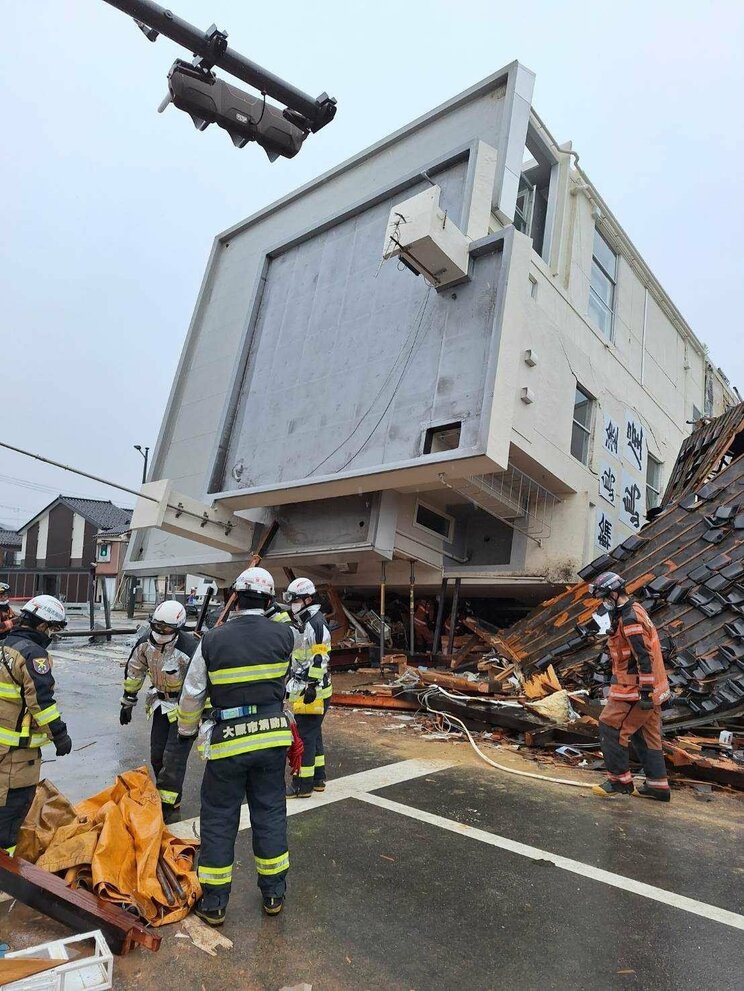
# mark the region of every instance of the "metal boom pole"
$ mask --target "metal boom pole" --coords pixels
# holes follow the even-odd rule
[[[312,126],[312,131],[317,131],[332,120],[336,109],[335,102],[324,93],[315,99],[227,46],[222,35],[215,36],[198,28],[151,0],[103,0],[107,3],[199,56],[209,63],[218,67],[302,115]]]

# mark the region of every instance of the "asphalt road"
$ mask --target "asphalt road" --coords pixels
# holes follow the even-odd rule
[[[238,835],[236,875],[224,934],[234,945],[212,958],[176,934],[182,927],[168,926],[158,955],[139,950],[115,962],[115,989],[178,987],[182,991],[274,991],[307,983],[316,991],[504,991],[596,991],[631,988],[647,991],[740,991],[744,986],[744,863],[741,801],[719,796],[706,805],[677,790],[669,807],[634,799],[603,802],[578,789],[512,777],[480,763],[465,744],[427,743],[403,720],[387,715],[332,710],[326,722],[329,790],[309,801],[290,803],[291,867],[286,911],[275,920],[262,916],[247,828]],[[147,762],[147,727],[140,707],[131,727],[117,724],[124,649],[84,648],[59,654],[55,669],[60,705],[77,749],[70,757],[45,763],[44,772],[73,802],[109,784],[118,772]],[[8,902],[0,904],[0,936],[16,949],[50,938],[63,930],[18,905],[7,916]],[[197,816],[201,761],[191,757],[182,811],[185,818]]]

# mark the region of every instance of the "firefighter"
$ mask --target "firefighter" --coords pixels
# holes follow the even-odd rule
[[[186,611],[178,601],[170,600],[159,604],[151,616],[149,632],[140,637],[130,653],[125,672],[119,719],[122,726],[130,723],[139,692],[148,673],[152,684],[146,695],[145,710],[147,717],[152,719],[150,746],[150,757],[162,805],[164,822],[169,823],[177,820],[180,807],[186,767],[193,740],[179,740],[177,724],[177,705],[188,667],[197,645],[196,638],[182,629],[186,619]]]
[[[603,798],[625,795],[633,795],[664,802],[670,802],[670,791],[662,748],[661,725],[661,705],[671,696],[657,631],[645,610],[627,595],[625,581],[616,573],[608,572],[599,576],[589,587],[591,596],[602,600],[608,610],[612,624],[608,644],[612,665],[612,678],[607,701],[600,718],[600,739],[609,778],[600,785],[593,786],[593,793]],[[645,782],[635,790],[629,764],[629,745],[631,741],[645,772]]]
[[[289,604],[297,627],[289,688],[297,725],[304,747],[300,774],[293,778],[287,793],[287,798],[310,798],[314,791],[323,792],[326,786],[326,768],[322,726],[332,693],[329,665],[331,634],[322,614],[314,582],[307,578],[296,578],[289,585],[283,599]]]
[[[9,601],[10,587],[7,583],[0,582],[0,639],[13,629],[14,621],[17,617],[11,606]]]
[[[62,720],[54,696],[55,683],[51,672],[52,662],[47,650],[52,633],[66,626],[65,609],[61,602],[49,595],[40,595],[33,598],[22,607],[16,626],[0,643],[0,848],[12,856],[19,829],[32,803],[39,779],[41,760],[40,748],[52,738],[57,756],[67,756],[72,751],[72,741]]]
[[[203,755],[207,761],[201,791],[201,842],[197,874],[204,893],[195,908],[198,917],[216,927],[224,923],[233,875],[234,849],[243,798],[247,798],[251,823],[253,850],[264,912],[276,916],[283,908],[289,863],[284,770],[292,735],[284,707],[285,683],[295,639],[290,625],[274,622],[264,614],[274,600],[274,580],[267,570],[255,566],[241,573],[232,587],[237,597],[236,613],[225,624],[206,632],[197,647],[185,681],[178,708],[178,733],[185,738],[195,736],[208,694],[212,703],[211,717],[202,725]]]

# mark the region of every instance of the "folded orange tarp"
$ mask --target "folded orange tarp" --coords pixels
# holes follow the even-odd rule
[[[73,808],[50,782],[44,781],[38,787],[34,802],[19,833],[16,855],[54,873],[63,874],[68,885],[93,891],[102,898],[125,907],[133,906],[142,919],[154,926],[179,921],[186,916],[201,893],[194,867],[196,844],[173,837],[163,823],[160,799],[146,769],[142,767],[118,776],[114,785]]]

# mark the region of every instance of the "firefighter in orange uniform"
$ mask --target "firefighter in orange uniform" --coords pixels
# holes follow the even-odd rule
[[[671,696],[658,634],[646,611],[626,594],[625,580],[613,572],[606,572],[598,577],[589,587],[592,596],[603,601],[609,611],[612,623],[608,644],[612,665],[612,677],[608,698],[600,719],[600,739],[608,775],[607,781],[592,788],[594,794],[605,799],[619,795],[633,795],[663,802],[670,802],[670,793],[662,747],[661,724],[661,705]],[[630,772],[629,747],[631,741],[645,772],[645,782],[636,789]]]

